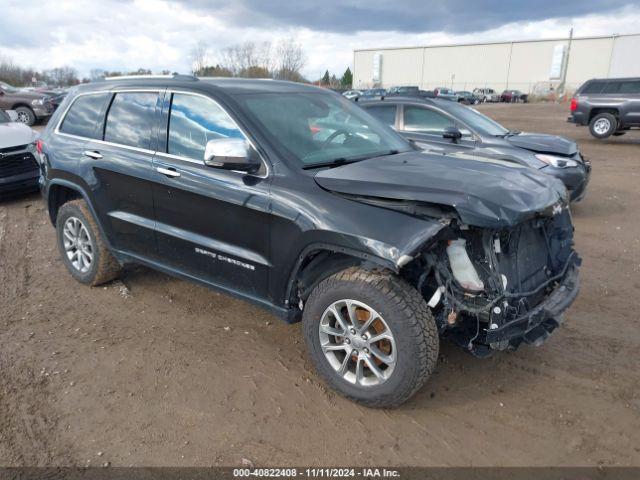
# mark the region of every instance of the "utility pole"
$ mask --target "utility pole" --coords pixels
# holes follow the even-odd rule
[[[573,26],[569,33],[568,45],[567,50],[563,64],[561,81],[558,90],[558,94],[564,94],[566,89],[566,82],[567,72],[569,64],[569,59],[571,48],[573,36]]]

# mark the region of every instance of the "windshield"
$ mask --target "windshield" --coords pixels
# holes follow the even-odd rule
[[[474,109],[466,106],[452,103],[451,105],[447,105],[447,110],[458,119],[472,128],[482,134],[492,136],[505,136],[510,132],[508,130],[498,123]]]
[[[4,82],[0,82],[0,88],[5,91],[9,93],[15,93],[19,91],[20,90]]]
[[[392,130],[349,101],[340,96],[322,92],[316,93],[273,93],[238,95],[237,99],[252,115],[268,133],[282,155],[294,159],[304,166],[342,161],[352,161],[411,150],[410,144]]]
[[[8,123],[11,121],[9,116],[4,111],[0,110],[0,124],[3,123]]]

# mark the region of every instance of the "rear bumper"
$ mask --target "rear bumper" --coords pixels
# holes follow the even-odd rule
[[[588,124],[588,119],[584,113],[580,112],[574,112],[567,117],[567,122],[576,124],[577,125],[581,125],[583,126]]]
[[[522,342],[539,345],[545,341],[553,330],[559,326],[562,321],[562,314],[573,302],[579,293],[579,271],[578,266],[574,264],[569,268],[563,280],[546,299],[523,315],[506,323],[498,328],[486,330],[482,344],[503,344],[504,348],[511,347],[516,347]]]

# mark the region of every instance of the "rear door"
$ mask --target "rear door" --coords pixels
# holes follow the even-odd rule
[[[153,177],[152,162],[157,143],[157,127],[164,90],[145,89],[132,91],[114,91],[107,112],[101,139],[86,143],[82,166],[85,171],[84,178],[90,178],[94,200],[111,245],[118,250],[144,258],[156,258],[157,248],[155,240],[152,185]]]
[[[624,126],[636,125],[640,125],[640,80],[620,80],[614,87],[616,96],[618,97],[621,104],[620,109],[620,118]],[[609,82],[605,88],[605,89],[606,90],[609,86]]]
[[[78,95],[74,98],[54,130],[54,134],[47,140],[50,144],[47,153],[52,165],[60,166],[60,172],[56,174],[61,177],[63,172],[76,171],[79,164],[83,165],[91,159],[84,155],[88,141],[101,140],[104,126],[104,113],[112,96],[111,92],[91,92]],[[82,179],[73,178],[74,182]]]
[[[430,151],[452,152],[467,151],[475,147],[475,142],[472,133],[464,126],[456,122],[454,118],[443,112],[429,106],[404,104],[399,120],[399,127],[402,134],[407,138],[414,141],[419,146]],[[457,127],[464,136],[456,142],[442,137],[447,127]]]
[[[269,252],[270,215],[269,210],[269,172],[266,162],[260,171],[254,174],[217,169],[203,164],[206,141],[221,137],[246,138],[241,128],[220,104],[212,98],[195,92],[168,92],[163,108],[162,142],[154,162],[154,191],[158,245],[163,263],[180,272],[226,289],[262,299],[267,293],[268,274],[270,269]]]

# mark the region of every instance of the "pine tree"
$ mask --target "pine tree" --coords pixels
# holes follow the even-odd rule
[[[353,80],[353,76],[351,71],[349,67],[347,67],[347,68],[343,75],[341,79],[341,84],[343,88],[351,88],[352,86]]]
[[[329,85],[330,83],[330,76],[328,70],[326,70],[321,80],[321,84],[324,85]]]

